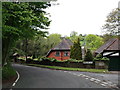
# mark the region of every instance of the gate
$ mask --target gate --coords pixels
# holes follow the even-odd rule
[[[109,63],[108,70],[111,71],[120,71],[120,57],[116,56],[112,56],[114,57],[109,57],[110,61],[109,59]]]

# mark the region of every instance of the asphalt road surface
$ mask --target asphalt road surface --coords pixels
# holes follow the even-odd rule
[[[82,77],[72,74],[68,73],[65,71],[59,70],[55,70],[43,68],[28,66],[16,64],[13,64],[13,67],[19,72],[20,76],[19,80],[17,82],[13,88],[107,88],[103,86],[102,86],[99,84],[93,82]]]

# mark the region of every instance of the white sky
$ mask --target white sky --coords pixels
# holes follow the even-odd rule
[[[50,34],[53,33],[58,33],[62,35],[63,36],[67,35],[68,36],[70,35],[71,31],[75,31],[79,33],[77,34],[102,34],[102,27],[105,23],[106,17],[113,9],[118,7],[118,3],[120,0],[59,0],[55,3],[59,3],[61,5],[56,5],[51,7],[46,10],[51,15],[50,19],[52,20],[51,24],[48,30]]]

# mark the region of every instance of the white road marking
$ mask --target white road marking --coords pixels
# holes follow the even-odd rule
[[[14,82],[12,86],[15,86],[16,82],[15,84]]]
[[[91,78],[90,81],[95,81],[95,78]]]
[[[73,75],[78,75],[75,73],[73,73]]]
[[[106,82],[101,82],[104,84],[109,84]]]
[[[108,84],[112,84],[112,82],[107,82]]]
[[[63,71],[66,72],[68,71]]]
[[[107,86],[105,84],[101,84],[103,86]]]
[[[91,77],[83,74],[78,74],[70,72],[68,72],[68,73],[78,76],[85,77],[85,79],[89,79],[89,80],[94,82],[98,84],[98,83],[102,83],[99,85],[105,86],[103,87],[107,87],[108,86],[117,88],[117,85],[116,84],[112,84],[112,82],[102,82],[101,80],[94,78]]]
[[[81,75],[82,77],[86,77],[86,75]]]
[[[102,80],[96,79],[95,80],[99,82]]]
[[[118,85],[115,84],[113,84],[109,86],[115,87]]]
[[[88,79],[90,78],[86,78],[84,79]]]
[[[95,83],[101,83],[99,81],[95,81]]]
[[[16,80],[15,81],[12,86],[14,87],[15,85],[18,81],[20,77],[19,73],[16,71],[16,72],[18,76]]]

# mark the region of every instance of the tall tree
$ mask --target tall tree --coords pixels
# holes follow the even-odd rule
[[[56,45],[61,41],[61,34],[53,33],[55,34],[50,34],[47,39],[47,46],[49,47],[45,47],[49,49],[50,49],[54,47]]]
[[[75,31],[73,31],[70,33],[70,37],[66,37],[69,39],[73,42],[76,41],[77,38],[79,37],[77,32]]]
[[[103,43],[103,39],[99,36],[92,34],[88,34],[85,38],[85,45],[86,43],[85,47],[88,48],[89,48],[93,51],[100,47]]]
[[[106,34],[108,33],[105,34],[102,36],[104,43],[108,41],[110,39],[114,37],[116,37],[110,34]]]
[[[73,46],[71,46],[70,57],[70,58],[78,60],[82,60],[82,53],[80,43],[80,39],[78,37],[77,41],[74,42]]]
[[[3,45],[2,54],[3,54],[2,59],[2,65],[4,65],[4,63],[9,59],[7,59],[9,55],[9,53],[12,48],[15,44],[18,39],[23,38],[31,38],[37,34],[40,33],[38,34],[44,35],[44,31],[43,33],[40,29],[47,29],[47,28],[49,25],[51,21],[50,21],[48,17],[44,16],[46,15],[46,12],[43,10],[51,5],[50,4],[46,2],[34,2],[36,3],[30,2],[18,2],[20,3],[12,2],[3,2],[2,5],[2,14],[3,18],[2,22],[3,20],[2,27],[2,41],[3,41],[2,45],[3,43],[2,47]]]
[[[107,17],[106,22],[106,23],[103,27],[103,28],[105,31],[106,32],[111,35],[115,36],[119,36],[120,34],[120,9],[118,8],[116,8],[112,10],[112,13],[111,11]]]
[[[33,58],[37,58],[43,56],[45,56],[49,50],[59,43],[61,41],[60,37],[62,36],[59,34],[51,34],[47,37],[44,37],[40,35],[37,35],[33,38],[35,39],[28,39],[27,42],[27,54],[31,56],[33,56]],[[17,48],[17,51],[19,54],[24,55],[20,53],[22,52],[18,52],[21,51],[25,54],[26,52],[26,42],[25,44],[26,40],[20,40],[22,41],[18,42],[17,47],[16,49],[15,47],[15,53]]]

